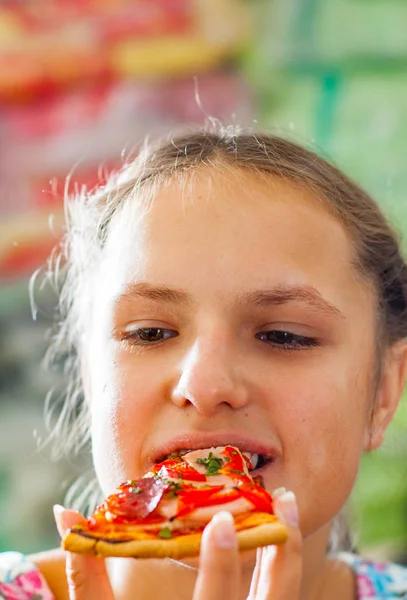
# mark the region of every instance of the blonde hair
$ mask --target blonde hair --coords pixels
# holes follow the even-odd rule
[[[399,239],[371,197],[340,171],[315,153],[290,141],[271,135],[220,127],[213,131],[197,130],[142,148],[135,160],[125,164],[120,172],[113,175],[106,185],[90,193],[84,191],[66,200],[67,231],[53,258],[50,273],[57,273],[63,280],[60,290],[60,314],[48,356],[50,360],[63,360],[69,383],[53,432],[59,454],[63,451],[80,451],[89,440],[90,418],[87,405],[83,399],[80,373],[79,354],[80,340],[83,329],[84,300],[87,283],[108,237],[111,221],[125,203],[131,202],[137,192],[152,185],[159,186],[168,180],[204,166],[228,165],[236,169],[256,173],[260,176],[275,176],[307,188],[313,192],[341,222],[349,234],[354,246],[355,265],[361,276],[372,284],[377,300],[378,327],[377,336],[378,346],[384,348],[407,336],[407,266],[401,254]]]

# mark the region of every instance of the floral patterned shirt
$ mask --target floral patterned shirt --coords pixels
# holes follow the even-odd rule
[[[356,576],[358,595],[358,600],[407,600],[407,568],[391,563],[382,563],[367,561],[355,555],[342,553],[339,557],[353,568]],[[6,552],[0,554],[0,600],[55,600],[44,578],[35,566],[27,560],[25,556],[16,552]]]
[[[344,553],[338,556],[353,568],[356,575],[356,581],[358,596],[358,600],[407,600],[407,567],[387,562],[375,562],[366,560],[357,555]]]
[[[45,579],[35,565],[29,562],[25,556],[17,552],[6,552],[0,554],[0,599],[9,600],[55,600],[53,595],[47,584]]]

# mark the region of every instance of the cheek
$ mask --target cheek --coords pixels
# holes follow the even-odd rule
[[[320,375],[314,381],[302,379],[297,380],[286,399],[286,407],[279,427],[284,428],[281,480],[278,484],[294,490],[298,497],[303,528],[303,533],[307,535],[329,521],[338,513],[349,497],[356,478],[363,449],[369,402],[366,377],[355,371],[347,372],[347,376],[337,370],[324,377]]]
[[[92,448],[93,460],[97,476],[103,491],[108,494],[122,480],[123,464],[117,433],[118,432],[117,423],[118,407],[122,402],[122,393],[121,386],[117,379],[113,363],[105,354],[102,360],[99,355],[98,360],[94,359],[91,381],[91,389],[90,400],[92,423]]]
[[[127,479],[136,478],[142,475],[139,458],[142,453],[143,442],[147,431],[151,431],[154,426],[156,407],[153,399],[158,397],[158,391],[155,384],[156,378],[148,376],[144,371],[140,375],[140,370],[133,367],[133,362],[129,356],[125,361],[114,349],[109,353],[107,344],[102,358],[98,361],[96,371],[94,371],[91,400],[93,457],[95,468],[103,490],[108,493],[118,484]]]
[[[364,435],[367,423],[369,402],[366,378],[355,372],[348,372],[346,376],[342,373],[331,373],[326,377],[319,376],[318,380],[305,382],[298,380],[294,388],[290,389],[290,398],[287,398],[287,409],[285,414],[287,421],[287,448],[302,448],[306,453],[307,460],[312,463],[312,467],[318,470],[339,457],[344,458],[336,463],[351,463],[355,454],[358,462],[363,447]]]

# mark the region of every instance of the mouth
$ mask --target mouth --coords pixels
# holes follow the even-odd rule
[[[198,450],[210,450],[217,447],[226,446],[235,446],[243,455],[247,457],[250,463],[248,466],[250,471],[259,471],[277,459],[277,452],[275,448],[244,436],[225,432],[225,434],[215,434],[207,435],[191,433],[178,436],[167,443],[153,450],[150,456],[149,466],[162,462],[169,459],[183,456],[190,452]]]

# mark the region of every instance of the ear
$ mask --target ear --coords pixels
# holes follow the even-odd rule
[[[365,451],[369,451],[379,448],[383,443],[385,431],[392,420],[397,409],[402,396],[407,374],[407,341],[403,339],[390,347],[383,362],[381,377],[379,382],[369,425],[365,439],[364,447]]]

